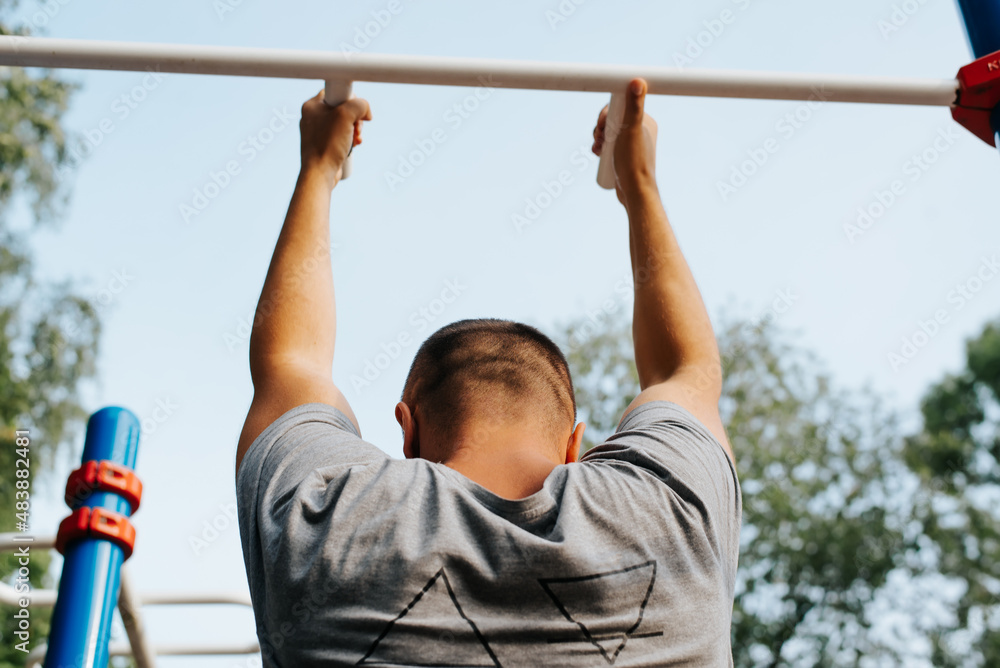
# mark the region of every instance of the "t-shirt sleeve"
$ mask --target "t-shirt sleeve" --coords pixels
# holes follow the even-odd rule
[[[265,490],[270,498],[284,498],[292,493],[307,476],[320,467],[328,477],[340,467],[346,472],[353,467],[381,463],[388,459],[388,455],[375,446],[362,440],[354,425],[342,411],[328,404],[311,403],[298,406],[288,411],[266,428],[251,445],[241,463],[236,483],[238,505],[248,510],[254,507]]]
[[[655,401],[640,405],[627,415],[614,434],[603,443],[587,452],[580,461],[617,466],[626,465],[640,469],[670,490],[671,494],[709,518],[708,524],[718,531],[727,551],[738,550],[738,538],[742,510],[741,495],[737,473],[723,446],[705,426],[685,408],[673,402]]]

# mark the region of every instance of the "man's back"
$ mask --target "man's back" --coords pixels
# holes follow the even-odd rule
[[[731,666],[730,622],[738,552],[741,508],[738,480],[723,447],[699,421],[675,403],[656,401],[640,406],[627,415],[617,434],[576,463],[555,468],[539,492],[521,500],[505,500],[444,465],[421,459],[395,460],[359,438],[351,421],[337,409],[317,402],[292,409],[264,431],[246,453],[237,481],[241,535],[265,665],[478,666]]]
[[[255,391],[236,449],[237,490],[243,550],[265,666],[731,666],[729,635],[739,543],[741,502],[732,453],[718,407],[722,386],[721,360],[708,313],[667,218],[655,179],[656,122],[644,112],[646,83],[630,81],[620,125],[610,124],[606,107],[594,128],[594,152],[600,154],[613,136],[616,196],[626,208],[634,284],[633,339],[640,392],[631,399],[617,434],[576,462],[583,435],[568,361],[555,342],[534,327],[502,319],[469,319],[447,324],[420,343],[394,412],[402,430],[404,462],[361,440],[357,417],[332,378],[337,322],[329,251],[331,198],[352,147],[360,143],[361,123],[373,118],[367,101],[357,97],[330,108],[320,94],[303,104],[301,169],[261,292],[250,340],[250,369]]]

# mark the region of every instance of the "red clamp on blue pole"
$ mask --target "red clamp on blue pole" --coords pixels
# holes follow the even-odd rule
[[[118,494],[128,502],[132,513],[136,512],[140,503],[142,491],[142,483],[132,470],[127,467],[108,460],[91,460],[85,462],[68,477],[65,495],[65,500],[68,506],[73,508],[83,501],[95,491],[99,490]]]
[[[65,554],[69,544],[81,538],[106,539],[118,545],[123,551],[124,560],[128,559],[134,550],[135,530],[127,517],[104,508],[81,506],[61,522],[58,530],[55,547],[60,554]]]
[[[958,101],[952,109],[953,118],[987,143],[996,146],[1000,143],[996,137],[1000,132],[1000,0],[957,0],[964,20],[971,50],[976,60],[959,70],[960,91]]]
[[[952,114],[954,119],[988,144],[997,147],[996,136],[991,120],[992,115],[1000,105],[1000,50],[976,60],[960,69],[958,75],[960,90],[957,102],[952,108]]]

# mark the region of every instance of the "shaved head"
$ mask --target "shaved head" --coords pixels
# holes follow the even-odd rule
[[[511,321],[492,319],[476,319],[456,322],[443,327],[428,338],[417,352],[405,383],[402,399],[419,417],[422,424],[443,439],[455,438],[460,434],[462,427],[474,421],[497,423],[526,422],[555,437],[573,429],[576,421],[576,404],[567,361],[555,343],[535,328]]]

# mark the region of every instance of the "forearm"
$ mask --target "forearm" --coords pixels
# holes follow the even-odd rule
[[[336,328],[334,292],[329,246],[329,223],[331,184],[328,178],[318,171],[306,168],[300,172],[286,217],[275,248],[258,304],[250,341],[250,363],[252,376],[255,380],[263,375],[269,365],[295,363],[327,374],[332,366]]]
[[[629,220],[630,247],[635,288],[633,324],[633,334],[636,364],[642,389],[664,381],[680,370],[695,370],[721,385],[720,362],[718,347],[708,314],[693,276],[671,228],[654,182],[649,182],[625,199]]]

